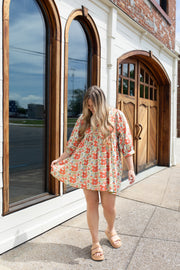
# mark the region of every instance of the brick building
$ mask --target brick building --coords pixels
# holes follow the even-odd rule
[[[141,25],[145,29],[151,33],[167,47],[171,50],[174,50],[175,46],[175,31],[176,11],[175,0],[171,1],[163,0],[136,0],[138,1],[132,0],[123,0],[115,1],[115,0],[111,1],[119,7],[135,21]]]
[[[86,206],[82,190],[75,190],[58,182],[50,176],[50,163],[63,152],[70,133],[77,118],[81,112],[82,99],[87,88],[91,85],[99,85],[105,92],[109,105],[116,107],[123,111],[129,123],[133,138],[135,151],[134,162],[137,175],[155,166],[170,166],[175,165],[175,145],[177,130],[177,82],[178,54],[175,50],[175,36],[176,0],[96,0],[27,0],[3,0],[0,29],[2,46],[0,48],[2,73],[0,79],[1,88],[0,126],[1,130],[0,145],[0,155],[2,162],[0,173],[0,239],[0,253],[12,248],[78,214],[85,210]],[[21,109],[27,110],[29,104],[39,104],[43,109],[43,125],[39,126],[33,125],[12,125],[10,121],[11,115],[9,105],[9,100],[17,101]],[[126,167],[124,167],[124,183],[126,183]]]

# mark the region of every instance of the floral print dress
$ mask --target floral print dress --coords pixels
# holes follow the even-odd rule
[[[109,114],[109,119],[114,128],[112,132],[108,143],[104,145],[102,136],[98,131],[94,131],[90,126],[86,131],[83,139],[79,143],[79,130],[82,123],[82,115],[79,117],[72,132],[69,140],[67,144],[66,152],[70,155],[68,158],[53,165],[51,169],[51,174],[60,181],[68,185],[78,188],[100,191],[107,191],[116,194],[120,192],[122,169],[121,152],[126,158],[134,153],[132,139],[129,127],[126,119],[124,115],[120,110],[111,107]]]

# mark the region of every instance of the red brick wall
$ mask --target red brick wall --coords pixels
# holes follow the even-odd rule
[[[178,83],[179,87],[177,89],[177,137],[180,137],[180,61],[178,61]]]
[[[156,0],[110,0],[118,6],[133,19],[141,25],[158,39],[171,50],[174,50],[175,46],[175,32],[176,10],[176,0],[167,0],[167,13],[165,13],[157,3]]]

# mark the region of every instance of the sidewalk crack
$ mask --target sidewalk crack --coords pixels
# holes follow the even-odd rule
[[[128,270],[128,268],[132,260],[137,249],[142,238],[145,238],[143,236],[146,230],[154,215],[157,208],[157,206],[156,206],[151,215],[143,231],[139,237],[139,239],[136,246],[133,251],[128,263],[126,267],[126,270]]]

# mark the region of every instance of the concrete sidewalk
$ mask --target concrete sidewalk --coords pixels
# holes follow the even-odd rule
[[[38,269],[49,270],[82,270],[96,269],[111,270],[146,270],[161,270],[180,270],[180,164],[174,167],[167,168],[122,191],[121,196],[117,198],[117,209],[116,228],[121,237],[123,244],[121,248],[116,250],[111,247],[106,238],[104,232],[106,225],[102,212],[102,208],[100,204],[100,242],[104,250],[105,258],[104,262],[95,262],[90,259],[91,240],[86,221],[86,212],[66,222],[36,238],[0,256],[0,270],[8,269],[19,270],[34,270]]]
[[[105,260],[102,262],[95,262],[90,259],[91,238],[86,221],[86,212],[64,223],[36,238],[0,256],[0,270],[67,270],[97,270],[161,270],[180,270],[180,164],[174,167],[166,168],[122,191],[121,196],[117,198],[116,205],[117,209],[116,228],[121,237],[123,244],[121,248],[116,250],[111,247],[105,235],[106,224],[103,216],[101,204],[100,207],[100,224],[99,229],[100,242],[104,250]]]

